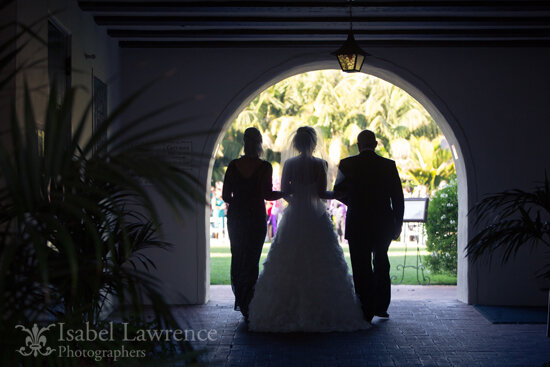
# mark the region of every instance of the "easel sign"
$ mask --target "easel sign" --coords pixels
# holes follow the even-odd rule
[[[429,198],[405,198],[404,207],[404,216],[403,221],[411,224],[403,225],[403,230],[402,237],[404,245],[404,250],[403,263],[396,266],[397,270],[401,273],[401,279],[397,281],[398,275],[391,276],[392,284],[402,284],[405,274],[405,269],[410,268],[416,270],[416,275],[418,284],[423,285],[429,285],[431,281],[429,276],[424,274],[424,267],[422,264],[423,259],[420,250],[420,246],[423,246],[424,225],[419,223],[425,223],[427,219],[428,206]],[[416,246],[416,265],[407,265],[407,257],[408,243],[413,241],[407,240],[407,233],[413,230]]]
[[[428,206],[429,198],[405,198],[404,207],[404,215],[403,222],[420,222],[425,223],[427,220]]]

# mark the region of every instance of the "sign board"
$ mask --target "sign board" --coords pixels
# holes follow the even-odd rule
[[[156,151],[161,155],[171,164],[181,169],[188,170],[192,167],[193,164],[191,155],[192,151],[192,141],[183,139],[179,139],[156,147]]]
[[[192,155],[192,141],[184,139],[180,139],[157,145],[150,150],[148,154],[162,158],[165,161],[173,166],[188,172],[192,171],[194,167],[194,163]],[[148,187],[151,184],[145,180],[138,178],[141,184]]]
[[[404,207],[404,222],[426,222],[427,218],[429,198],[405,198]]]

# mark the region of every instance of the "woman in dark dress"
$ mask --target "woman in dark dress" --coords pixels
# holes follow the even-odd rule
[[[235,296],[235,310],[240,310],[246,320],[248,317],[248,307],[254,293],[254,288],[259,274],[259,262],[267,229],[266,209],[264,200],[278,200],[284,195],[280,192],[272,190],[272,167],[270,163],[259,158],[263,151],[261,134],[257,128],[249,128],[245,130],[243,141],[244,145],[244,156],[230,162],[225,175],[222,195],[223,199],[228,205],[227,219],[232,258],[231,263],[231,281],[233,292]]]

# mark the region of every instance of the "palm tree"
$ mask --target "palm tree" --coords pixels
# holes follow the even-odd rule
[[[335,71],[315,71],[294,76],[272,86],[258,96],[238,117],[228,132],[218,152],[220,160],[216,162],[214,176],[218,181],[223,175],[226,158],[220,158],[221,153],[234,159],[237,148],[232,146],[237,139],[237,131],[243,132],[246,127],[253,126],[257,127],[262,131],[267,149],[268,157],[278,157],[277,153],[288,147],[288,135],[299,126],[306,125],[315,127],[321,132],[327,148],[331,147],[331,157],[344,156],[358,153],[355,143],[358,133],[365,128],[375,131],[381,144],[377,150],[379,154],[396,159],[403,159],[411,163],[420,163],[416,152],[410,150],[405,157],[399,157],[394,150],[394,141],[416,137],[425,137],[430,140],[439,139],[441,133],[425,109],[405,92],[389,83],[365,74],[347,74]],[[438,173],[435,177],[418,178],[418,182],[433,182],[432,186],[439,182]],[[443,149],[436,144],[435,150]],[[420,170],[416,176],[424,173]],[[340,152],[336,152],[338,144]],[[454,169],[451,163],[450,170]]]
[[[455,171],[451,151],[441,147],[442,138],[437,138],[432,141],[426,138],[418,138],[411,136],[410,141],[410,147],[411,151],[410,160],[401,166],[413,183],[413,184],[426,186],[430,192],[434,192],[440,185],[442,181],[449,181]]]

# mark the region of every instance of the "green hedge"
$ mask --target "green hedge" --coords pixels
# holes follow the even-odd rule
[[[456,275],[457,271],[457,247],[458,217],[457,183],[454,178],[447,186],[437,191],[429,203],[427,223],[426,222],[427,242],[427,249],[432,254],[425,256],[425,264],[430,271],[434,273]]]

